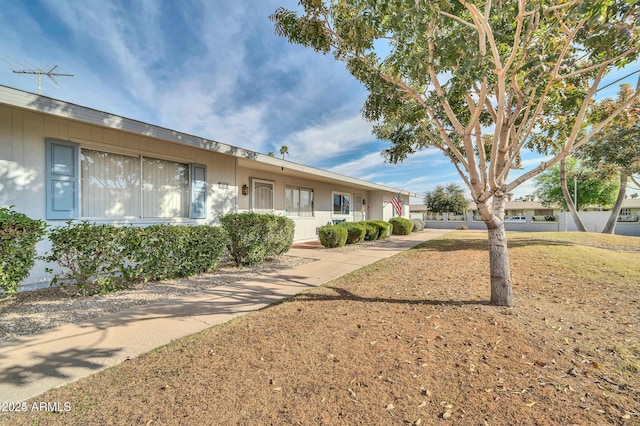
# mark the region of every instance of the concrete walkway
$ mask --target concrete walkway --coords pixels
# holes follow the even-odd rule
[[[349,253],[339,253],[331,250],[311,249],[304,245],[295,246],[286,254],[317,260],[297,267],[264,275],[260,277],[161,302],[138,307],[75,324],[68,324],[37,335],[23,337],[16,341],[0,342],[0,401],[17,402],[33,398],[50,389],[55,388],[115,365],[179,338],[227,321],[237,316],[259,309],[313,287],[321,285],[345,274],[408,249],[423,242],[447,234],[450,230],[429,229],[407,236],[394,236],[380,245],[359,249]]]

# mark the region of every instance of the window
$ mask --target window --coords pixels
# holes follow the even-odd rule
[[[285,191],[285,200],[286,216],[313,217],[313,204],[314,200],[313,195],[313,189],[287,185]]]
[[[333,193],[333,215],[348,215],[350,212],[350,194],[338,193]]]
[[[257,211],[274,211],[274,182],[256,179],[251,179],[252,189],[252,210]]]
[[[163,160],[143,157],[142,164],[144,176],[143,181],[143,216],[153,218],[189,217],[189,165]]]
[[[69,142],[47,139],[47,219],[71,219],[79,217],[96,218],[172,218],[183,217],[202,218],[206,217],[206,167],[202,165],[182,163],[147,157],[117,154],[82,148]],[[78,194],[81,200],[79,209],[74,207],[77,203]],[[79,173],[75,172],[79,161]]]
[[[81,217],[142,217],[141,193],[140,189],[141,169],[140,158],[85,149],[81,149]]]
[[[620,216],[631,216],[631,209],[629,208],[621,208],[619,215]]]

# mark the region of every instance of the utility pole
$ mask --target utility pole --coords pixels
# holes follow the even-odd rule
[[[13,70],[13,73],[30,74],[34,74],[38,76],[38,95],[42,94],[41,93],[41,76],[44,75],[48,76],[53,82],[57,84],[55,77],[60,76],[73,76],[73,74],[57,73],[53,72],[58,66],[57,64],[48,71],[44,71],[39,69],[34,71],[35,70]]]

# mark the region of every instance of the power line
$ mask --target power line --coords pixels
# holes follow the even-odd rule
[[[54,83],[58,84],[57,80],[53,77],[64,76],[73,76],[73,74],[59,73],[55,73],[54,71],[59,65],[55,65],[48,71],[44,71],[39,69],[37,70],[13,70],[13,73],[28,74],[33,74],[38,76],[38,94],[41,95],[41,76],[44,75],[50,78]]]

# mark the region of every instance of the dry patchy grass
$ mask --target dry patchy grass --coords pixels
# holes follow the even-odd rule
[[[71,401],[70,413],[31,413],[0,417],[0,421],[17,424],[146,424],[346,425],[449,424],[463,425],[640,424],[640,238],[576,234],[511,234],[510,252],[517,307],[509,308],[489,307],[488,260],[485,233],[457,232],[375,264],[281,303],[185,338],[116,367],[38,397],[40,401]]]

